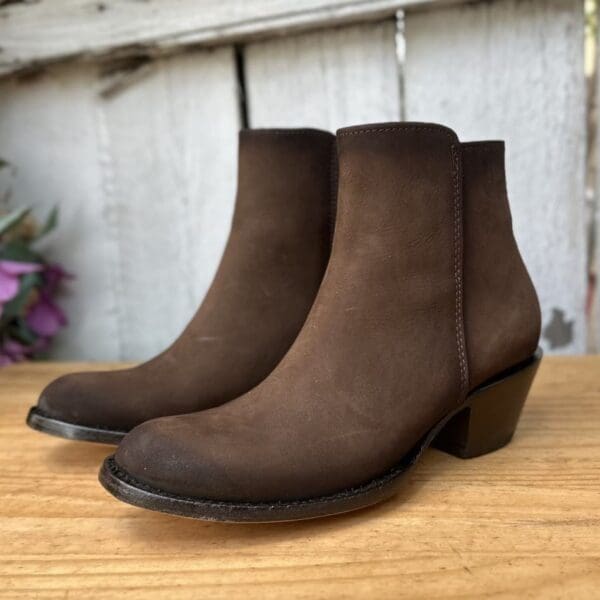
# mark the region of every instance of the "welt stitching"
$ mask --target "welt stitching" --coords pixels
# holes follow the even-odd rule
[[[345,489],[335,493],[312,498],[295,500],[266,502],[222,501],[183,495],[166,491],[143,482],[137,479],[119,467],[113,455],[106,459],[106,464],[109,471],[119,479],[138,488],[170,499],[195,502],[211,508],[232,510],[239,509],[261,510],[267,508],[280,508],[309,506],[316,503],[342,499],[367,493],[382,486],[404,472],[415,463],[406,464],[402,462],[391,469],[387,473],[364,484]],[[422,448],[418,453],[419,457],[423,450]]]
[[[461,391],[465,392],[468,387],[468,370],[465,350],[464,331],[462,319],[463,315],[463,292],[462,269],[462,219],[460,185],[460,169],[459,156],[456,145],[451,145],[451,159],[453,172],[454,190],[454,268],[455,290],[455,330],[459,364]],[[458,401],[462,402],[462,394]]]
[[[450,152],[451,164],[453,173],[454,201],[454,271],[455,293],[455,333],[459,365],[460,388],[463,393],[468,389],[468,370],[465,347],[463,318],[462,259],[462,226],[460,166],[456,138],[453,132],[437,126],[419,125],[406,125],[401,124],[394,126],[378,127],[337,132],[338,137],[371,133],[378,133],[402,131],[429,131],[441,133],[452,141]],[[459,401],[462,401],[462,393]]]

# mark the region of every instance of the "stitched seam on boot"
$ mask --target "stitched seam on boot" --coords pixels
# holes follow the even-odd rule
[[[463,279],[462,275],[463,251],[462,228],[462,204],[461,189],[462,185],[459,153],[456,144],[451,145],[451,155],[454,185],[454,267],[455,289],[455,326],[460,375],[460,384],[461,394],[458,401],[461,402],[468,389],[468,370],[465,345],[463,303]]]
[[[460,144],[451,130],[441,126],[413,125],[398,124],[398,125],[346,131],[338,131],[337,136],[344,136],[359,135],[367,133],[378,133],[402,131],[426,131],[439,132],[451,140],[450,158],[453,173],[454,193],[454,268],[455,294],[455,330],[459,367],[460,393],[458,402],[462,402],[468,389],[468,367],[466,357],[464,330],[462,272],[462,205],[460,167],[458,148],[456,144]]]

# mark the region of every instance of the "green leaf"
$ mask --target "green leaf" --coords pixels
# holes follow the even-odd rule
[[[17,210],[8,215],[0,217],[0,236],[2,235],[20,223],[29,213],[31,209],[27,207],[22,208]]]
[[[0,259],[11,260],[21,262],[32,262],[43,263],[42,257],[23,242],[15,240],[8,243],[2,247],[0,247]]]
[[[17,319],[11,326],[9,329],[11,336],[15,338],[21,342],[27,345],[31,345],[35,342],[37,338],[36,334],[31,331],[23,319]]]
[[[36,237],[36,240],[46,235],[52,231],[56,227],[58,220],[58,207],[54,207],[50,212],[42,228]]]
[[[30,293],[33,288],[42,286],[42,276],[38,273],[29,273],[21,276],[21,283],[19,291],[13,299],[3,305],[3,316],[9,319],[21,315]]]

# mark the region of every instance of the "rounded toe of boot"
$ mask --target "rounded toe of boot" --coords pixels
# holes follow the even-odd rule
[[[65,375],[53,381],[45,387],[40,396],[37,405],[39,412],[51,418],[58,420],[76,424],[84,424],[91,425],[86,411],[81,400],[81,375]]]
[[[234,473],[234,465],[230,465],[226,454],[221,451],[223,436],[207,427],[202,427],[199,415],[184,415],[154,419],[135,427],[120,444],[114,457],[114,464],[125,478],[166,495],[215,499],[237,499],[239,490]]]
[[[359,502],[343,490],[338,495],[335,490],[340,487],[332,476],[324,483],[326,466],[315,461],[307,466],[286,453],[279,444],[277,448],[250,423],[241,420],[235,423],[223,408],[199,413],[154,419],[133,429],[120,444],[115,455],[106,459],[99,475],[100,482],[116,498],[132,505],[171,514],[214,521],[239,522],[270,522],[310,518],[350,510]],[[340,500],[343,504],[341,510],[333,505]],[[331,497],[322,495],[323,491],[331,493]]]
[[[111,373],[75,373],[60,377],[48,384],[41,394],[36,405],[31,409],[27,419],[28,424],[36,430],[69,439],[107,443],[118,443],[129,429],[136,424],[133,420],[130,408],[122,398],[111,389]]]

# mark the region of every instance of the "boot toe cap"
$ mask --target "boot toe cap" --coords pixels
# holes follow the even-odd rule
[[[48,417],[71,423],[82,424],[86,424],[86,416],[85,404],[82,400],[80,381],[81,375],[65,375],[53,381],[45,387],[40,396],[37,404],[37,408]]]
[[[235,409],[235,401],[226,406],[196,413],[155,419],[138,426],[128,433],[120,444],[115,455],[116,466],[138,484],[149,487],[159,494],[219,502],[244,503],[267,503],[302,499],[333,492],[345,486],[330,473],[336,473],[334,467],[317,459],[318,449],[313,452],[301,440],[291,441],[286,428],[267,427],[274,434],[270,436],[243,410],[244,419]]]
[[[115,455],[115,460],[118,467],[136,481],[165,494],[219,501],[257,501],[255,485],[249,479],[255,475],[248,463],[249,456],[239,459],[244,454],[237,451],[243,440],[233,440],[227,430],[218,431],[211,422],[209,411],[202,413],[159,418],[141,424],[128,433],[119,446]]]
[[[123,431],[130,429],[143,420],[143,415],[136,415],[135,404],[121,393],[120,386],[115,386],[114,375],[110,372],[86,372],[70,374],[60,377],[47,385],[38,399],[37,408],[44,416],[71,424],[92,427],[100,427]]]

